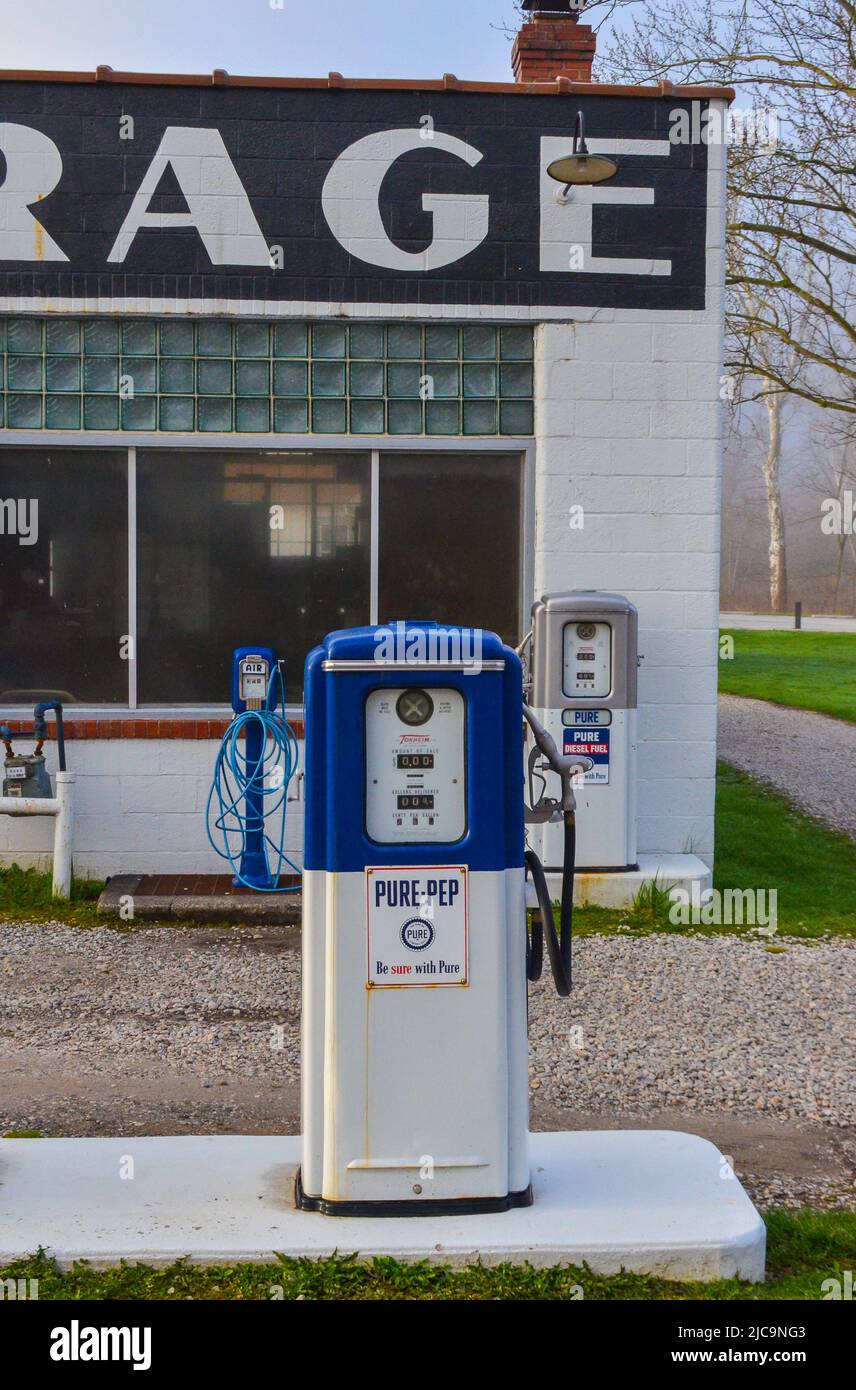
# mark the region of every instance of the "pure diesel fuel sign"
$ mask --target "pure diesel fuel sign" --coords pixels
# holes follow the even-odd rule
[[[692,104],[669,97],[546,95],[449,91],[210,87],[169,84],[59,83],[0,81],[0,308],[128,308],[289,304],[490,307],[536,312],[574,305],[655,309],[704,308],[707,147],[703,142],[672,141],[676,112]],[[589,148],[613,156],[620,167],[608,184],[576,190],[561,204],[545,167],[570,149],[577,109],[585,112]]]

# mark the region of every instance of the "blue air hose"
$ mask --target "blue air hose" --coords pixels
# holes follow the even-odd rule
[[[259,889],[242,877],[240,866],[249,830],[263,830],[263,852],[272,884],[276,885],[285,865],[299,876],[300,871],[285,853],[286,806],[289,786],[298,765],[298,739],[285,714],[285,697],[281,670],[276,666],[271,674],[266,707],[237,714],[222,737],[206,808],[207,831],[209,842],[216,853],[228,862],[238,882],[256,890],[282,893],[299,891],[299,885],[281,888]],[[248,822],[245,797],[248,792],[274,798],[264,809],[264,819],[282,812],[279,842],[275,843],[256,819]],[[261,752],[257,761],[249,766],[245,755],[247,731],[254,722],[261,726]],[[274,692],[274,681],[278,681],[280,714]],[[268,848],[274,855],[274,868],[269,867]]]

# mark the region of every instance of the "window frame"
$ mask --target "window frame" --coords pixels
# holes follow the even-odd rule
[[[138,567],[137,452],[170,454],[180,450],[214,454],[237,451],[279,455],[291,452],[305,454],[343,453],[370,454],[369,623],[378,622],[379,564],[379,502],[381,457],[393,454],[473,454],[496,453],[517,457],[522,470],[520,526],[519,622],[521,636],[528,628],[530,596],[534,591],[535,437],[451,436],[368,436],[309,434],[277,436],[274,448],[270,435],[198,434],[165,437],[162,433],[107,431],[83,438],[80,431],[38,430],[4,430],[0,442],[0,460],[5,448],[62,449],[123,451],[127,458],[128,614],[126,631],[131,640],[128,664],[128,704],[84,704],[72,706],[75,717],[84,718],[89,714],[119,718],[124,714],[171,718],[218,718],[231,709],[228,701],[200,704],[139,705],[138,698]],[[30,706],[7,706],[8,716],[16,720],[31,714]],[[302,704],[289,704],[288,715],[300,719]]]

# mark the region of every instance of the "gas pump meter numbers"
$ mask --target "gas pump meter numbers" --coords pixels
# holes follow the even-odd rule
[[[610,623],[595,621],[571,622],[565,624],[563,638],[563,694],[571,698],[601,699],[608,696],[612,688],[612,631]]]

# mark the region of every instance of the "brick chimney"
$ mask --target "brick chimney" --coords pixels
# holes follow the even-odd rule
[[[530,17],[516,36],[512,50],[512,62],[515,80],[519,83],[546,82],[563,76],[575,81],[591,82],[596,42],[591,26],[579,24],[575,10],[583,8],[571,0],[524,0],[523,9],[529,12]]]

